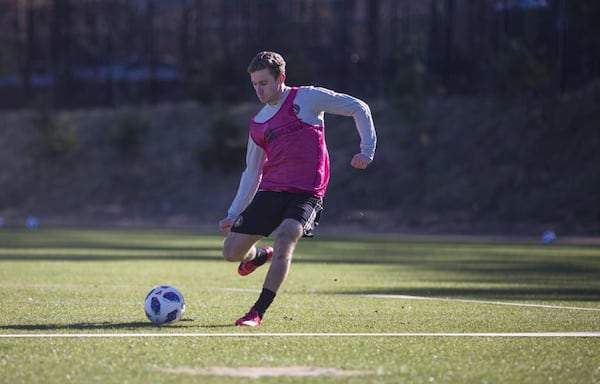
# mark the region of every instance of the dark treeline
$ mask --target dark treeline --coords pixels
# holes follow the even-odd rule
[[[258,50],[279,50],[289,59],[289,84],[313,83],[355,93],[361,97],[397,99],[453,94],[495,96],[512,96],[516,94],[559,93],[582,86],[600,74],[600,2],[554,0],[145,0],[0,0],[0,108],[25,107],[41,100],[56,108],[148,103],[169,100],[195,99],[204,102],[222,99],[241,100],[248,97],[252,87],[241,86],[247,81],[246,64]]]

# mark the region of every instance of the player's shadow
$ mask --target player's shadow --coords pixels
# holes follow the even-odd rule
[[[234,324],[211,324],[203,325],[185,323],[193,323],[194,319],[183,319],[175,324],[155,325],[149,322],[134,322],[114,323],[110,322],[90,323],[56,324],[22,324],[0,325],[0,330],[40,331],[75,330],[120,330],[159,329],[163,328],[176,329],[188,329],[192,328],[215,329],[234,327]]]

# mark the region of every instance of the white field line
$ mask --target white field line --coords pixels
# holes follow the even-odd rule
[[[375,298],[415,300],[434,301],[461,302],[465,303],[486,304],[509,306],[526,307],[533,307],[551,309],[582,310],[581,311],[600,311],[600,308],[584,307],[561,306],[557,305],[532,304],[530,303],[506,302],[468,299],[458,299],[420,296],[385,294],[364,294],[358,296]],[[261,291],[256,289],[232,288],[220,288],[221,291],[241,292],[258,293]]]
[[[455,299],[447,298],[425,297],[421,296],[399,295],[373,294],[361,295],[364,297],[378,298],[393,299],[416,300],[436,301],[459,302],[467,303],[486,304],[510,306],[527,307],[532,307],[553,309],[579,310],[584,311],[600,311],[600,308],[582,307],[577,307],[553,305],[535,304],[525,303],[507,302],[491,301],[467,299]]]
[[[200,338],[223,337],[234,338],[281,337],[526,337],[539,338],[558,337],[562,338],[571,337],[600,337],[600,332],[512,332],[500,333],[488,332],[478,333],[474,332],[458,333],[445,333],[440,333],[103,333],[67,333],[25,334],[0,334],[0,339],[37,338],[154,338],[193,337]]]
[[[262,291],[259,289],[255,289],[237,288],[220,288],[219,291],[232,292],[244,292],[255,293],[259,293]]]

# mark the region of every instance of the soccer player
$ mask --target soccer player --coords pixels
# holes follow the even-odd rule
[[[356,169],[365,169],[373,160],[376,144],[376,134],[370,109],[366,103],[354,97],[327,89],[310,86],[290,87],[285,84],[286,75],[284,58],[278,53],[265,51],[257,54],[249,64],[248,72],[257,97],[265,106],[251,119],[245,166],[236,195],[227,212],[227,217],[219,222],[220,229],[227,233],[223,246],[223,256],[226,261],[239,262],[238,273],[243,276],[250,274],[258,267],[271,260],[261,293],[249,312],[234,323],[239,326],[259,326],[266,311],[272,303],[277,293],[286,279],[295,247],[301,237],[311,235],[320,213],[329,179],[329,158],[325,140],[324,113],[353,117],[360,139],[360,152],[353,156],[349,164]],[[277,229],[273,247],[257,247],[258,241],[272,234]]]

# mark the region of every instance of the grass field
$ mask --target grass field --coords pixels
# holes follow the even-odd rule
[[[241,383],[600,383],[600,246],[564,244],[543,245],[524,241],[516,243],[419,238],[365,237],[357,238],[321,236],[300,241],[288,280],[259,328],[238,328],[232,324],[257,298],[266,267],[245,278],[237,276],[236,265],[221,260],[220,251],[222,236],[183,230],[63,229],[26,230],[0,228],[0,383]],[[149,288],[159,284],[173,284],[184,294],[188,306],[183,320],[170,326],[154,327],[145,318],[142,302]]]

